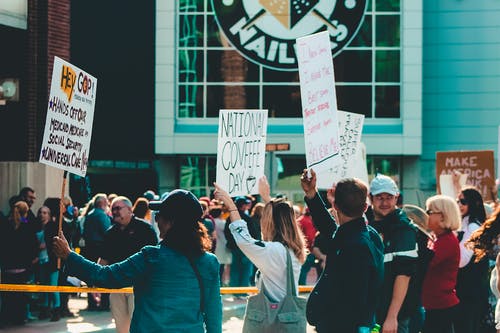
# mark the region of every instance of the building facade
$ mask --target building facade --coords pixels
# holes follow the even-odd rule
[[[334,61],[338,105],[339,109],[366,115],[362,141],[366,147],[368,172],[372,177],[377,171],[391,175],[398,181],[407,201],[423,203],[423,195],[436,191],[435,152],[450,150],[497,150],[497,131],[500,120],[500,57],[499,24],[495,18],[500,12],[500,4],[496,1],[373,0],[368,2],[361,26],[350,43],[334,55]],[[168,170],[168,176],[160,177],[160,188],[166,189],[178,186],[189,188],[200,194],[207,193],[215,176],[218,110],[228,108],[253,108],[269,110],[268,143],[290,143],[290,151],[269,155],[272,175],[274,189],[300,198],[298,176],[305,165],[298,72],[283,71],[258,62],[247,54],[263,52],[251,44],[260,36],[241,29],[236,20],[217,13],[239,5],[248,12],[242,16],[249,20],[256,11],[248,1],[195,1],[157,2],[156,53],[156,93],[155,150],[162,170]],[[277,17],[271,17],[255,29],[265,34],[280,28]],[[335,17],[335,9],[330,18],[342,24],[348,17]],[[243,43],[248,50],[237,50]],[[225,32],[223,27],[233,24]]]
[[[285,193],[293,200],[302,200],[297,177],[305,166],[303,133],[298,72],[294,70],[293,38],[326,29],[331,35],[338,109],[365,115],[362,137],[369,176],[379,172],[393,176],[399,184],[407,202],[422,204],[426,196],[436,191],[435,152],[452,150],[494,150],[498,160],[498,128],[500,120],[500,2],[496,0],[406,0],[284,1],[288,15],[277,15],[272,1],[240,0],[159,0],[139,6],[133,1],[79,1],[48,0],[44,1],[7,0],[27,7],[25,24],[0,5],[0,36],[11,45],[8,52],[0,51],[0,79],[18,77],[21,90],[18,102],[8,101],[5,107],[0,104],[0,124],[11,124],[21,120],[29,126],[18,131],[12,126],[3,125],[0,160],[2,183],[8,178],[11,184],[0,196],[4,202],[17,186],[32,185],[40,189],[53,184],[51,170],[40,173],[21,170],[40,170],[37,161],[49,84],[50,59],[57,54],[98,78],[98,92],[87,181],[92,192],[119,192],[135,197],[148,187],[163,192],[179,187],[190,189],[198,195],[208,195],[215,179],[219,109],[265,109],[269,111],[267,143],[288,143],[290,150],[266,153],[266,173],[272,181],[273,191]],[[70,180],[75,193],[83,180],[74,178]],[[7,138],[20,142],[19,149],[14,149]],[[61,21],[67,28],[55,34]]]

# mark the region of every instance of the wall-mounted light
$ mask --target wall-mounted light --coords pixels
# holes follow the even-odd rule
[[[5,105],[7,101],[18,102],[19,100],[19,80],[10,78],[6,79],[1,79],[0,77],[0,105]]]

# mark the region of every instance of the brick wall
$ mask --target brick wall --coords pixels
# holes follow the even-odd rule
[[[26,93],[27,119],[26,134],[27,138],[26,161],[37,161],[45,123],[48,96],[50,89],[53,61],[55,55],[70,62],[70,0],[28,0],[28,42],[26,56]]]

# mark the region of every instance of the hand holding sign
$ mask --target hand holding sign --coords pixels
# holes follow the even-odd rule
[[[228,210],[235,209],[236,209],[236,207],[232,199],[226,191],[215,182],[213,184],[215,188],[214,192],[213,193],[215,199],[222,202],[224,205]]]
[[[304,169],[300,179],[301,181],[301,186],[307,198],[309,199],[313,199],[317,192],[316,181],[316,174],[314,170],[310,169]]]

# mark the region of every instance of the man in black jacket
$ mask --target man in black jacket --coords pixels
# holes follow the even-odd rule
[[[305,194],[305,199],[312,215],[315,226],[328,242],[325,248],[327,258],[324,272],[309,298],[307,308],[308,322],[316,327],[317,332],[368,333],[375,324],[375,313],[378,302],[378,294],[383,282],[383,248],[379,236],[366,224],[363,215],[367,207],[367,187],[361,180],[351,178],[345,179],[338,182],[335,189],[333,206],[337,213],[339,226],[335,225],[335,220],[330,215],[316,189],[316,174],[311,169],[311,178],[307,174],[306,169],[301,178],[301,184]]]
[[[381,301],[377,313],[377,320],[382,326],[381,333],[405,333],[409,331],[409,320],[416,312],[419,301],[419,281],[415,277],[417,272],[418,250],[416,236],[416,229],[404,211],[396,207],[399,194],[399,190],[393,179],[387,176],[379,174],[370,182],[370,196],[371,206],[366,215],[370,225],[381,235],[384,245],[384,269],[385,273],[383,286],[381,290]]]
[[[146,221],[135,216],[132,211],[132,202],[126,197],[122,196],[118,196],[111,202],[111,208],[114,224],[105,232],[102,252],[98,263],[104,265],[108,265],[123,261],[135,253],[139,252],[144,246],[157,244],[158,240],[155,232],[151,225]],[[115,293],[110,295],[110,306],[113,317],[115,321],[117,333],[124,333],[129,332],[132,315],[134,307],[134,294]]]

